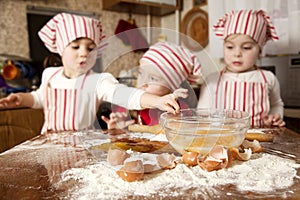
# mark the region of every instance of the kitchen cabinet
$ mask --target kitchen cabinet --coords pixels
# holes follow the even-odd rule
[[[177,10],[181,10],[182,0],[177,0],[177,2],[176,6],[167,4],[151,2],[149,1],[129,0],[103,0],[103,10],[107,10],[119,12],[133,13],[138,14],[149,14],[155,16],[162,16],[167,15],[173,13]]]
[[[5,109],[0,109],[0,153],[15,146],[16,145],[21,143],[40,134],[40,133],[44,120],[43,109],[34,109],[23,107],[15,107],[17,108]]]

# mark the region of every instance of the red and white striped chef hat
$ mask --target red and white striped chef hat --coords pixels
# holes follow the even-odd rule
[[[65,13],[61,13],[56,15],[48,22],[44,26],[38,33],[39,36],[46,46],[51,52],[60,54],[61,56],[65,47],[70,43],[75,40],[79,38],[84,37],[88,38],[94,41],[97,46],[97,49],[101,49],[103,44],[102,43],[103,38],[105,37],[102,32],[102,26],[100,21],[89,17]]]
[[[233,11],[227,13],[222,17],[218,21],[213,27],[213,31],[214,31],[216,35],[222,37],[224,40],[228,36],[232,34],[243,34],[248,35],[258,43],[261,48],[265,45],[268,40],[277,40],[279,39],[276,33],[275,28],[272,23],[269,16],[262,10],[239,10]]]
[[[151,48],[147,51],[140,60],[153,64],[158,70],[168,83],[171,89],[174,90],[178,89],[181,83],[186,80],[191,83],[195,83],[199,80],[201,73],[201,65],[197,57],[191,52],[187,49],[181,46],[172,43],[166,42],[159,42],[149,47]]]

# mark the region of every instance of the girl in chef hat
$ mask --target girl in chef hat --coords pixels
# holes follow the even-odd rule
[[[219,72],[211,75],[205,79],[205,83],[201,89],[198,105],[199,108],[210,107],[224,109],[230,109],[246,111],[251,114],[251,122],[253,127],[259,127],[272,125],[275,126],[284,126],[283,115],[283,102],[280,96],[280,88],[278,80],[272,72],[263,70],[258,67],[256,63],[264,46],[268,40],[278,40],[278,37],[268,15],[262,10],[239,10],[226,13],[213,27],[216,36],[221,37],[224,41],[223,45],[225,68]]]
[[[54,53],[58,53],[62,58],[63,67],[49,67],[44,70],[42,77],[42,82],[38,90],[30,93],[21,93],[11,94],[7,97],[0,100],[0,107],[26,106],[34,108],[43,108],[44,112],[45,120],[42,132],[55,131],[78,130],[88,129],[92,127],[96,118],[96,113],[100,104],[104,101],[113,102],[118,105],[131,109],[156,108],[174,113],[179,111],[179,106],[173,95],[160,96],[151,94],[135,88],[130,88],[124,85],[119,84],[117,80],[109,73],[95,73],[92,69],[103,47],[103,37],[101,22],[95,19],[66,13],[60,13],[52,18],[38,33],[41,39],[49,50]]]
[[[137,87],[140,88],[149,93],[160,96],[171,94],[177,98],[181,109],[189,108],[193,107],[193,108],[197,107],[197,98],[190,84],[198,82],[201,72],[201,65],[196,56],[186,48],[169,42],[159,42],[149,47],[151,48],[144,54],[140,60],[139,72],[137,80]],[[138,112],[138,123],[146,125],[154,125],[158,124],[161,111],[156,109],[145,109]],[[114,112],[110,115],[110,120],[104,117],[103,120],[107,122],[109,128],[116,128],[116,122],[125,115],[120,115],[120,109],[113,109]],[[125,126],[131,123],[134,123],[134,120],[130,120]]]

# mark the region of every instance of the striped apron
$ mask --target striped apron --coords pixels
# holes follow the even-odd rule
[[[267,79],[266,79],[265,75],[261,69],[257,69],[263,80],[263,82],[229,81],[222,81],[222,77],[225,71],[225,70],[221,71],[219,77],[217,84],[216,91],[216,95],[215,104],[216,108],[223,109],[231,109],[245,111],[251,114],[251,121],[252,127],[263,127],[263,116],[268,114],[270,110],[269,100]]]
[[[45,118],[45,122],[42,130],[42,134],[48,131],[71,131],[89,129],[93,127],[93,124],[96,117],[96,111],[97,105],[96,98],[94,90],[96,84],[91,87],[85,86],[86,79],[90,71],[86,73],[81,81],[80,85],[80,89],[67,89],[51,88],[50,81],[60,70],[64,70],[61,68],[54,73],[49,79],[47,85],[45,93],[45,106],[44,110]]]

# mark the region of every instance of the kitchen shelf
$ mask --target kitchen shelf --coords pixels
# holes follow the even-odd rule
[[[136,0],[103,0],[103,10],[108,10],[112,11],[121,12],[140,14],[149,14],[155,16],[163,16],[168,15],[173,13],[177,10],[181,10],[181,2],[183,0],[177,0],[177,4],[176,6],[165,4],[151,2],[147,2]]]

